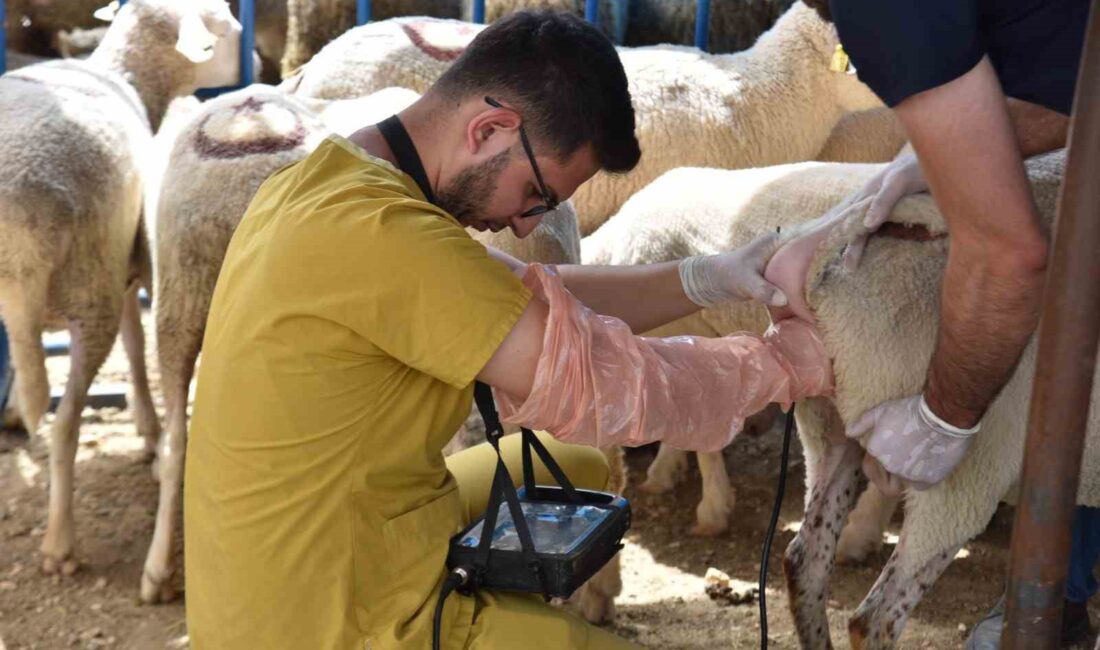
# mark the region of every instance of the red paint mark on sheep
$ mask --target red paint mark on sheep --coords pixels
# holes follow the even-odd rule
[[[428,29],[433,27],[438,29],[444,26],[439,23],[423,22],[403,23],[402,28],[410,40],[416,47],[429,56],[439,61],[450,62],[458,58],[466,48],[465,44],[460,47],[448,46],[430,42],[427,33]],[[465,40],[467,44],[479,31],[478,27],[458,25],[447,25],[457,37]]]
[[[194,148],[200,158],[232,159],[259,154],[271,154],[296,148],[304,143],[306,136],[306,130],[299,116],[294,114],[295,125],[287,135],[260,138],[244,141],[219,141],[207,135],[206,128],[211,115],[207,115],[198,126],[194,139]],[[237,115],[250,112],[259,112],[263,107],[263,101],[254,97],[250,97],[233,107],[233,113]]]

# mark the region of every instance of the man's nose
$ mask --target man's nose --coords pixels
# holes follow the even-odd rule
[[[511,227],[517,238],[523,238],[529,235],[541,222],[544,215],[539,215],[528,217],[512,217]]]

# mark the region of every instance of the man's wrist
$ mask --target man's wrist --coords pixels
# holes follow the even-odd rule
[[[941,421],[954,429],[968,431],[979,427],[983,412],[978,412],[953,404],[948,400],[940,399],[938,393],[930,385],[923,393],[921,398],[936,419]]]

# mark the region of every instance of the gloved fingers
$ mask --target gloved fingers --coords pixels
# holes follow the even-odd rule
[[[742,288],[748,295],[747,297],[766,305],[777,307],[785,306],[788,302],[786,295],[780,288],[766,280],[762,275],[754,274],[752,277],[746,278],[742,284]]]
[[[868,209],[864,217],[863,224],[870,232],[874,232],[886,222],[896,205],[904,198],[913,192],[909,184],[899,174],[891,173],[887,177],[881,188],[872,198]]]
[[[867,478],[873,482],[884,495],[895,498],[901,496],[906,486],[904,481],[887,471],[878,460],[871,453],[866,453],[862,463],[862,469]]]

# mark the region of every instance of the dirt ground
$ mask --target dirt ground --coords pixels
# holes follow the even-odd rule
[[[137,599],[141,568],[152,532],[158,492],[127,410],[85,410],[76,469],[77,552],[83,566],[73,577],[42,576],[36,554],[45,527],[48,465],[46,437],[35,434],[26,444],[0,454],[0,650],[74,648],[178,649],[188,647],[183,600],[160,606],[141,606]],[[741,437],[725,454],[737,500],[729,532],[713,540],[688,536],[699,494],[698,473],[693,463],[684,482],[671,495],[649,496],[628,488],[636,516],[623,555],[624,590],[619,599],[615,631],[649,648],[716,649],[759,648],[759,616],[756,604],[733,606],[715,604],[704,594],[703,575],[710,566],[728,573],[738,585],[757,581],[760,551],[778,478],[781,438],[778,428],[759,438]],[[1011,526],[1011,511],[1005,506],[982,536],[967,546],[916,610],[899,645],[903,649],[960,648],[967,631],[995,601],[1001,591]],[[786,605],[780,557],[801,517],[803,466],[796,442],[780,524],[774,545],[767,593],[770,648],[798,647]],[[839,567],[833,579],[829,604],[833,642],[847,648],[846,622],[875,579],[891,548],[890,544],[864,567]],[[129,370],[118,344],[97,382],[127,382]],[[656,449],[644,448],[628,453],[631,484],[640,483]],[[67,369],[66,357],[49,359],[51,385],[62,386]],[[156,393],[157,370],[150,350],[150,368]]]

